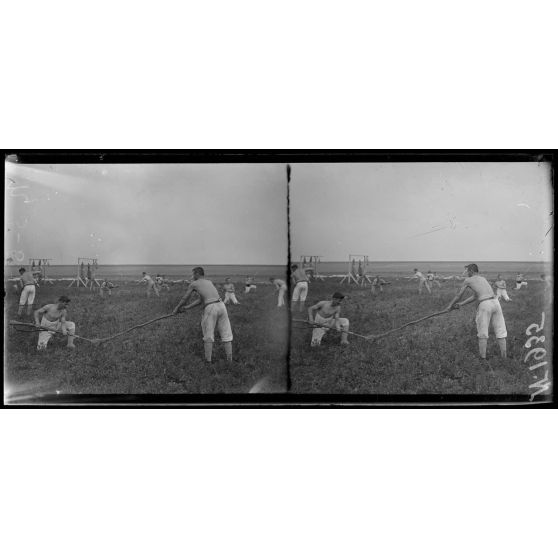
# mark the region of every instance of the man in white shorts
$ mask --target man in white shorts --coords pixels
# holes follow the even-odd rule
[[[27,316],[32,316],[32,308],[36,292],[36,286],[39,286],[32,273],[28,271],[22,266],[19,270],[20,275],[21,291],[18,312],[18,317],[22,317],[25,306],[27,305]]]
[[[432,290],[433,285],[436,284],[441,289],[441,285],[437,278],[436,274],[429,270],[427,273],[427,278],[428,284]]]
[[[257,286],[253,283],[253,279],[251,276],[247,276],[245,282],[245,294],[257,289]]]
[[[155,281],[160,293],[163,289],[167,289],[165,290],[170,291],[170,288],[164,276],[157,274],[155,280]]]
[[[275,286],[278,293],[278,302],[277,307],[281,307],[285,305],[284,296],[287,290],[287,285],[282,279],[270,277],[270,282]]]
[[[494,293],[492,288],[487,280],[483,277],[479,275],[479,270],[477,264],[471,264],[466,267],[468,276],[465,280],[461,289],[447,307],[446,311],[459,308],[476,300],[478,303],[476,317],[477,334],[480,357],[486,359],[487,346],[489,325],[492,325],[500,350],[501,355],[504,359],[507,355],[506,344],[507,332],[503,313],[499,302]],[[462,302],[458,302],[464,293],[468,288],[472,290],[473,294]]]
[[[115,288],[114,284],[105,278],[101,283],[100,290],[100,295],[103,299],[106,295],[111,296],[112,296],[112,289]]]
[[[181,307],[185,305],[195,291],[200,297],[195,300],[186,306],[184,310],[203,304],[204,307],[201,324],[203,336],[205,358],[206,362],[211,363],[214,340],[214,331],[217,326],[221,340],[224,345],[226,357],[228,361],[232,361],[232,345],[233,335],[225,304],[221,300],[217,290],[213,283],[204,277],[204,269],[201,267],[197,267],[192,270],[193,280],[190,284],[185,294],[173,311],[173,314],[177,314]]]
[[[329,329],[334,328],[341,332],[341,344],[348,345],[349,320],[340,316],[341,303],[345,296],[339,292],[335,292],[332,296],[331,300],[321,301],[308,308],[308,320],[311,324],[327,326],[324,328],[317,327],[313,328],[311,346],[319,346],[323,337]]]
[[[494,284],[496,288],[496,296],[498,300],[502,298],[506,301],[511,301],[511,300],[508,295],[506,285],[506,281],[502,279],[501,274],[498,274],[497,279]]]
[[[431,294],[432,294],[431,288],[427,280],[423,274],[416,268],[414,270],[414,275],[409,279],[419,279],[418,293],[421,294],[422,292],[423,287],[425,287],[427,291]]]
[[[235,295],[235,285],[231,282],[230,278],[227,277],[223,286],[225,293],[224,305],[230,302],[234,305],[238,305],[239,303]]]
[[[292,281],[295,285],[293,290],[291,308],[294,312],[296,306],[296,302],[299,302],[299,310],[301,313],[304,309],[304,305],[308,292],[308,278],[303,269],[299,269],[298,265],[294,264],[291,267],[291,277]]]
[[[63,295],[58,299],[58,303],[52,304],[48,304],[35,311],[34,316],[36,325],[47,328],[52,331],[40,331],[38,341],[37,350],[45,350],[51,337],[55,334],[56,331],[60,331],[63,335],[68,337],[67,347],[71,349],[75,349],[74,341],[75,329],[75,323],[66,320],[67,314],[67,309],[70,299]]]
[[[527,286],[528,284],[524,279],[522,274],[520,273],[518,273],[516,277],[516,286],[515,290],[520,290],[522,286]]]
[[[141,280],[138,281],[141,283],[145,283],[147,284],[147,288],[146,292],[148,298],[151,294],[151,292],[155,292],[156,296],[160,296],[159,293],[159,288],[158,286],[153,280],[146,272],[142,272],[142,276],[143,276]]]

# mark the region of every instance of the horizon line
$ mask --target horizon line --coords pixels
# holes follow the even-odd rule
[[[98,266],[109,265],[132,266],[143,266],[166,265],[191,267],[207,265],[214,266],[273,266],[288,265],[289,262],[279,263],[198,263],[194,264],[186,263],[171,263],[165,262],[147,263],[144,262],[140,263],[99,263]],[[552,260],[445,260],[423,259],[421,260],[368,260],[368,264],[379,263],[418,263],[422,262],[437,263],[459,263],[463,262],[498,263],[552,263]],[[348,263],[348,259],[342,260],[319,260],[319,263]],[[3,263],[5,267],[14,266],[29,266],[29,263],[19,262],[15,262],[10,264]],[[50,266],[78,266],[76,262],[70,263],[58,263],[50,264]],[[301,260],[290,260],[296,263]]]

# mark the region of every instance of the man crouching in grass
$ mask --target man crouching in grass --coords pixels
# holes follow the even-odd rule
[[[341,303],[345,296],[337,292],[332,295],[331,301],[321,301],[314,305],[308,308],[308,314],[309,322],[317,326],[323,325],[327,328],[317,327],[313,328],[311,346],[319,346],[323,337],[328,329],[336,328],[335,329],[342,332],[341,337],[341,344],[348,345],[349,320],[345,318],[340,318]],[[316,313],[314,317],[314,310]]]
[[[466,267],[468,277],[465,280],[461,289],[447,307],[446,311],[457,309],[475,300],[478,302],[476,318],[477,333],[480,357],[486,359],[489,323],[491,324],[496,336],[500,351],[503,358],[507,357],[506,344],[507,331],[501,306],[493,291],[492,287],[486,279],[479,274],[479,270],[477,264],[471,264]],[[464,293],[468,288],[472,290],[473,294],[462,302],[458,302]]]
[[[75,327],[75,323],[66,320],[67,313],[66,309],[70,301],[69,298],[63,295],[58,299],[58,303],[45,305],[34,312],[35,325],[42,327],[47,328],[51,331],[40,331],[37,348],[39,350],[45,350],[50,339],[57,331],[61,331],[64,336],[68,336],[67,348],[75,349],[74,341]]]
[[[173,314],[177,314],[181,308],[185,305],[194,291],[201,297],[186,306],[184,310],[203,304],[204,307],[201,324],[203,336],[205,360],[211,364],[214,339],[214,333],[216,326],[224,346],[226,355],[228,361],[232,361],[232,343],[233,337],[226,307],[220,298],[217,290],[213,283],[204,277],[204,269],[201,267],[197,267],[192,270],[193,280],[190,284],[185,294],[173,311]]]

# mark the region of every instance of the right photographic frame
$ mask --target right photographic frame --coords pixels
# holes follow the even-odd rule
[[[553,154],[473,153],[399,153],[293,161],[289,166],[289,199],[291,290],[290,393],[301,400],[392,403],[523,404],[553,402],[553,175]]]

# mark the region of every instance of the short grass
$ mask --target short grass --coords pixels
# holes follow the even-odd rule
[[[209,365],[204,362],[200,307],[154,323],[97,346],[76,339],[76,351],[67,350],[65,338],[57,335],[52,338],[46,352],[36,352],[37,334],[19,332],[10,327],[5,328],[5,385],[15,393],[105,394],[122,394],[245,393],[265,375],[274,391],[284,391],[286,387],[287,340],[288,311],[284,308],[276,309],[276,296],[270,285],[259,288],[257,292],[238,296],[241,306],[227,306],[234,336],[234,363],[227,363],[217,334],[214,349],[214,363]],[[40,287],[34,308],[55,301],[62,294],[70,295],[69,320],[76,322],[76,334],[90,339],[110,336],[159,316],[170,313],[184,292],[186,287],[173,285],[170,292],[162,291],[161,296],[147,298],[144,287],[127,285],[115,290],[113,296],[105,299],[85,289],[63,288],[48,285]],[[5,302],[5,319],[16,319],[18,299],[14,293],[8,293]]]
[[[276,309],[276,293],[271,285],[259,285],[257,291],[244,295],[239,285],[239,306],[228,306],[234,337],[234,362],[227,365],[220,342],[215,342],[214,365],[204,364],[200,324],[201,310],[197,308],[139,329],[96,347],[77,339],[75,352],[67,351],[64,338],[55,335],[45,353],[36,352],[37,334],[20,333],[9,327],[5,328],[5,385],[15,393],[110,394],[193,394],[245,393],[264,376],[274,391],[285,391],[287,379],[289,312],[284,308]],[[289,369],[292,393],[316,394],[531,394],[530,385],[536,380],[524,360],[527,353],[525,329],[532,323],[539,323],[542,311],[546,311],[545,342],[548,363],[552,363],[552,304],[542,283],[531,282],[526,290],[509,292],[513,302],[502,304],[508,330],[508,359],[501,360],[493,335],[489,340],[487,364],[478,359],[474,304],[407,328],[374,342],[351,337],[349,347],[339,346],[339,333],[328,332],[319,348],[310,348],[311,329],[292,328]],[[379,333],[440,310],[451,300],[459,285],[448,280],[430,294],[417,295],[417,283],[393,279],[383,292],[373,297],[369,288],[341,285],[334,278],[311,283],[307,306],[340,290],[350,296],[343,304],[342,314],[350,320],[350,330],[363,334]],[[76,322],[78,335],[89,338],[106,337],[159,316],[170,313],[185,290],[185,286],[173,285],[170,292],[163,291],[160,298],[146,297],[144,288],[128,284],[114,291],[114,297],[103,299],[88,290],[41,286],[35,306],[53,302],[62,294],[70,295],[69,319]],[[5,320],[16,318],[18,298],[13,292],[5,297]],[[294,312],[292,318],[305,318],[307,313]]]
[[[545,328],[547,359],[551,364],[552,321],[550,297],[542,282],[531,282],[527,289],[508,291],[513,302],[501,302],[508,331],[508,359],[500,359],[497,345],[492,333],[488,345],[488,362],[482,362],[478,357],[478,346],[474,318],[477,305],[473,303],[462,308],[406,328],[374,342],[351,337],[349,347],[340,346],[338,332],[327,333],[320,347],[310,348],[311,330],[292,328],[290,369],[291,391],[298,393],[349,394],[530,394],[535,391],[528,386],[536,380],[528,367],[536,361],[523,362],[528,350],[523,346],[528,338],[524,330],[532,323],[540,323],[542,310],[546,312]],[[376,296],[372,296],[370,288],[342,285],[332,279],[311,283],[306,306],[327,298],[338,289],[350,296],[343,303],[342,315],[350,320],[350,330],[362,334],[378,334],[443,309],[459,289],[459,283],[443,282],[441,288],[434,287],[433,295],[417,293],[417,281],[395,280]],[[295,312],[292,317],[299,318],[306,316]]]

